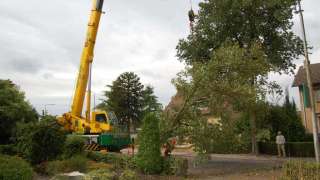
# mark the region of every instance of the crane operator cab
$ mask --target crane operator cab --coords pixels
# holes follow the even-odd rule
[[[98,110],[92,112],[92,118],[90,122],[90,130],[88,129],[85,130],[85,134],[98,134],[111,131],[111,126],[118,124],[118,120],[114,112],[109,112]]]

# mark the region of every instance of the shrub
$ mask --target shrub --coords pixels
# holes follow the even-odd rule
[[[175,157],[169,156],[170,157],[165,157],[163,163],[163,173],[168,175],[185,176],[187,175],[188,167],[188,160],[184,158]]]
[[[79,156],[74,156],[67,160],[66,161],[66,165],[70,172],[73,171],[85,172],[87,168],[87,160],[88,162],[87,158],[86,158],[82,156],[78,155]]]
[[[55,160],[57,161],[51,161],[46,164],[45,173],[51,176],[54,175],[64,172],[67,172],[65,168],[66,168],[66,164],[65,161]]]
[[[282,178],[284,180],[296,180],[305,179],[312,180],[316,180],[320,179],[320,164],[318,163],[311,162],[295,161],[291,161],[287,163],[286,163],[283,168],[283,174],[284,174]]]
[[[16,155],[17,154],[17,150],[15,146],[16,145],[11,144],[9,145],[0,145],[0,154],[12,155]]]
[[[114,153],[109,152],[105,154],[98,152],[89,152],[87,156],[90,159],[99,162],[109,163],[112,164],[115,169],[134,168],[135,166],[134,162],[132,157],[124,154]]]
[[[84,147],[86,139],[80,136],[74,135],[69,135],[71,136],[67,136],[67,138],[65,142],[64,151],[64,156],[66,157],[70,157],[76,155],[82,154],[84,151]]]
[[[81,156],[74,156],[69,159],[65,160],[59,160],[48,162],[46,169],[46,173],[49,175],[55,175],[61,173],[65,173],[74,171],[85,172],[86,172],[87,168],[87,160],[85,157]]]
[[[125,170],[121,173],[121,174],[119,178],[119,180],[138,180],[138,178],[136,172],[128,169],[127,169]]]
[[[314,157],[314,147],[313,142],[287,142],[285,146],[287,156],[290,157]],[[259,142],[259,149],[260,153],[264,154],[277,155],[277,147],[276,143],[272,142]]]
[[[84,180],[111,180],[115,179],[116,175],[115,173],[110,171],[106,169],[97,169],[99,170],[95,170],[90,172],[85,176]]]
[[[162,168],[162,161],[160,149],[161,144],[160,143],[159,123],[159,119],[154,113],[150,113],[144,118],[141,132],[138,134],[139,142],[139,150],[136,159],[136,164],[139,169],[143,172],[149,174],[153,174],[160,173]]]
[[[19,179],[28,180],[32,180],[33,174],[33,172],[31,167],[28,163],[23,160],[19,158],[5,155],[1,155],[0,158],[0,179],[3,180],[21,180]]]
[[[61,127],[57,123],[53,116],[50,121],[48,120],[39,123],[19,124],[17,134],[18,148],[18,152],[20,153],[28,160],[33,164],[37,164],[44,161],[48,161],[56,159],[63,151],[64,142],[66,137],[65,132],[61,130]]]

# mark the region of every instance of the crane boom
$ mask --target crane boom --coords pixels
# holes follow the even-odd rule
[[[88,26],[86,37],[81,57],[80,64],[79,72],[72,104],[70,112],[62,114],[64,115],[57,118],[59,124],[63,125],[65,129],[72,132],[88,134],[97,134],[105,132],[110,131],[111,128],[110,123],[111,121],[107,112],[103,111],[96,111],[92,112],[92,117],[90,112],[91,92],[91,80],[91,69],[93,60],[95,43],[97,36],[100,20],[102,13],[102,9],[104,0],[93,0],[93,5]],[[88,87],[87,102],[87,109],[85,117],[82,116],[83,109],[86,93]]]
[[[118,120],[113,112],[107,112],[103,110],[95,110],[91,112],[90,108],[91,96],[91,69],[93,60],[95,43],[97,36],[101,16],[103,12],[102,11],[104,0],[93,0],[93,5],[88,26],[86,38],[80,62],[80,67],[76,87],[70,112],[65,113],[61,116],[57,117],[57,122],[67,131],[73,133],[80,134],[81,136],[89,138],[88,150],[98,150],[101,148],[106,148],[110,150],[120,151],[119,150],[127,147],[131,142],[130,134],[112,134],[111,131],[112,127],[118,125]],[[87,107],[85,116],[82,116],[83,107],[86,95],[86,89],[87,91],[87,101],[86,103]]]
[[[98,31],[104,0],[94,0],[93,7],[90,18],[85,42],[82,54],[80,63],[80,67],[77,82],[75,92],[71,109],[71,114],[74,116],[80,117],[82,113],[83,109],[83,107],[88,81],[90,71],[90,67],[93,60],[95,43]]]

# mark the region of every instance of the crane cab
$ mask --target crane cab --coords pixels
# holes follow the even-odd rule
[[[111,131],[111,126],[117,122],[117,119],[113,112],[108,112],[108,113],[105,111],[98,110],[92,112],[90,123],[90,134],[98,134]]]

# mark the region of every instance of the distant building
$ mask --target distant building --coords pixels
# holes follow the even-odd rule
[[[175,96],[172,97],[171,100],[165,109],[165,112],[171,115],[173,115],[177,113],[181,109],[185,102],[184,101],[184,96],[178,91]],[[218,116],[211,112],[209,108],[207,107],[201,107],[203,108],[199,108],[199,109],[201,113],[202,117],[206,118],[210,124],[216,124],[220,123],[221,117]],[[240,115],[240,113],[231,110],[231,106],[228,105],[228,103],[224,103],[223,105],[225,109],[231,111],[230,118],[235,120],[239,119]]]
[[[293,87],[298,87],[299,89],[299,93],[301,109],[301,115],[303,124],[308,132],[311,133],[312,131],[312,123],[310,105],[308,88],[307,85],[306,74],[305,70],[303,66],[301,66],[298,71],[296,75],[293,83]],[[311,74],[311,78],[313,86],[313,93],[315,97],[316,109],[318,124],[319,126],[320,120],[320,63],[316,63],[318,64],[311,64],[310,68]]]

